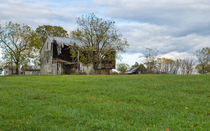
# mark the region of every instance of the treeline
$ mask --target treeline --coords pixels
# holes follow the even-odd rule
[[[196,58],[192,57],[188,57],[180,59],[181,58],[178,59],[160,58],[157,57],[157,51],[150,49],[146,49],[144,60],[145,61],[141,61],[142,65],[137,62],[131,67],[130,68],[128,64],[119,64],[117,67],[118,70],[123,73],[127,71],[136,67],[140,67],[139,68],[140,73],[145,74],[192,74],[192,73],[197,71],[199,73],[203,74],[210,73],[210,48],[208,47],[206,47],[196,51]]]

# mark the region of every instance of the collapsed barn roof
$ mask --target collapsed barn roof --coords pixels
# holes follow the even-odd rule
[[[66,47],[67,46],[71,46],[72,45],[73,47],[74,43],[76,45],[82,46],[82,43],[79,41],[71,38],[63,37],[54,37],[48,36],[48,38],[52,44],[54,41],[57,45],[57,51],[59,56],[61,53],[61,51],[65,44]]]
[[[71,38],[63,37],[52,37],[50,36],[48,37],[51,42],[55,41],[56,43],[62,47],[65,45],[68,46],[73,44],[80,45],[81,47],[82,43],[79,41]]]

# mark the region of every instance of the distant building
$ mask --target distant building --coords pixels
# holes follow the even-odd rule
[[[70,54],[70,50],[76,45],[79,46],[83,46],[80,42],[70,38],[58,37],[48,37],[46,41],[43,46],[41,53],[41,74],[55,75],[66,74],[72,74],[76,73],[87,74],[102,74],[106,73],[110,74],[111,70],[115,68],[115,61],[104,60],[102,64],[96,68],[94,68],[93,64],[85,64],[80,62],[79,57],[79,51],[76,58],[72,58]],[[117,56],[113,56],[114,58]]]
[[[22,67],[21,70],[21,74],[24,75],[39,75],[40,73],[40,68],[34,67]]]
[[[30,67],[26,68],[22,67],[19,71],[21,75],[39,75],[40,73],[40,68],[31,67],[29,68]],[[8,65],[4,67],[3,70],[0,70],[0,76],[17,75],[16,74],[16,70],[15,66],[8,66]]]
[[[15,75],[16,73],[16,68],[13,66],[5,66],[3,69],[4,75]]]

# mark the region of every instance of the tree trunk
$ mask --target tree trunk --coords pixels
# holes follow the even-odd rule
[[[16,66],[16,75],[19,75],[19,62],[17,62],[19,61],[15,62]]]
[[[202,74],[205,74],[205,65],[202,65]]]

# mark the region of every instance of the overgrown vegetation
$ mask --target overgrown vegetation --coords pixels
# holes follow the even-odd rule
[[[83,46],[80,49],[80,56],[83,61],[83,63],[90,63],[94,65],[95,69],[97,69],[102,64],[105,59],[110,59],[110,63],[112,63],[114,57],[115,60],[116,52],[125,51],[128,45],[128,43],[126,39],[122,37],[122,36],[118,31],[115,25],[115,22],[111,20],[105,20],[107,19],[97,17],[94,13],[92,13],[78,18],[77,21],[78,28],[74,31],[71,32],[71,37],[76,40],[80,41]]]
[[[196,68],[197,68],[198,72],[203,74],[208,73],[210,73],[210,48],[208,47],[204,48],[201,49],[196,52],[197,54],[198,61],[199,63]]]
[[[123,73],[129,70],[130,68],[128,64],[122,63],[117,65],[117,70],[121,72],[122,73]]]
[[[205,131],[210,128],[209,121],[210,110],[209,103],[209,95],[210,75],[125,75],[122,76],[34,76],[28,77],[24,76],[14,77],[0,77],[0,130],[4,131],[9,130],[109,130],[144,130],[142,131],[151,130],[180,130],[185,131],[194,130]]]

